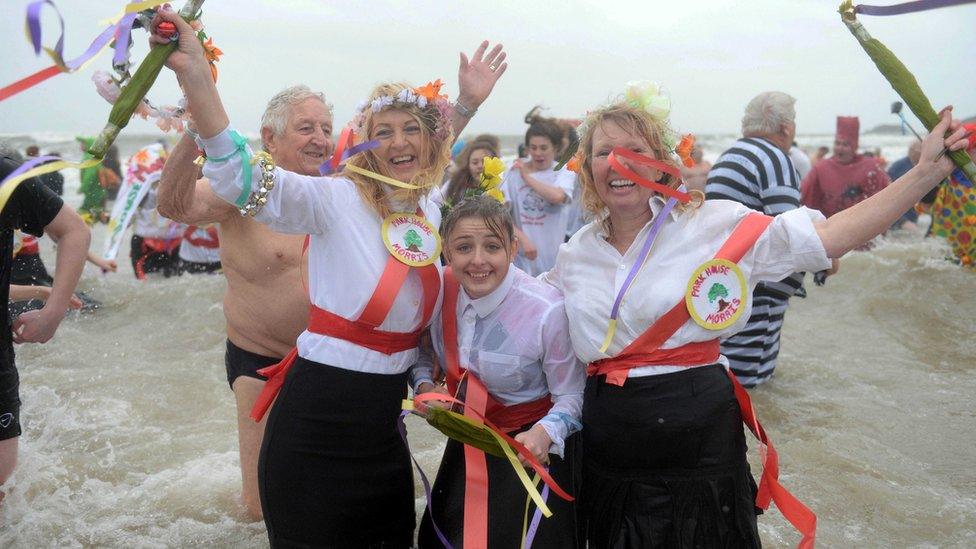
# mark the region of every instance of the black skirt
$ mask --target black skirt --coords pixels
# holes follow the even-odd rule
[[[396,428],[402,399],[406,397],[407,373],[392,375],[371,374],[346,370],[298,358],[290,371],[269,415],[259,460],[259,487],[264,515],[272,547],[367,547],[406,548],[412,545],[415,525],[414,488],[408,452]]]
[[[740,411],[725,368],[717,364],[656,376],[628,378],[623,387],[605,384],[603,375],[587,379],[583,409],[583,480],[581,505],[590,548],[709,547],[761,547],[755,518],[759,511],[754,505],[756,489],[746,457],[746,446]]]
[[[517,548],[521,543],[527,494],[507,459],[486,455],[488,475],[488,548]],[[465,464],[463,444],[453,440],[448,440],[432,491],[431,504],[435,523],[455,549],[463,548],[463,530],[465,483]],[[546,502],[553,514],[550,518],[542,517],[531,548],[571,549],[584,546],[578,526],[576,504],[566,501],[550,492]],[[549,473],[561,488],[574,497],[578,494],[580,479],[578,461],[578,435],[572,435],[566,441],[563,459],[551,454]],[[425,510],[418,533],[418,546],[423,549],[439,549],[443,546],[432,528],[430,510]],[[528,519],[530,523],[536,510],[535,503],[530,503]],[[509,434],[513,435],[529,428],[531,424]],[[528,471],[531,479],[535,472]]]

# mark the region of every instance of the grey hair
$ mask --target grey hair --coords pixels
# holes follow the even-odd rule
[[[783,92],[770,91],[761,93],[752,99],[746,107],[742,122],[742,132],[744,136],[776,134],[781,131],[784,124],[795,122],[795,98]]]
[[[281,91],[270,99],[261,120],[261,128],[269,128],[276,137],[284,133],[290,107],[311,98],[317,99],[323,102],[331,115],[334,107],[326,101],[323,93],[312,91],[307,85],[295,85]]]

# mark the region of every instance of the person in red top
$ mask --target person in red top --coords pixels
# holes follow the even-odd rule
[[[827,218],[864,200],[886,187],[890,181],[886,173],[878,164],[878,159],[857,154],[859,130],[859,122],[857,117],[848,117],[838,116],[837,121],[837,129],[833,151],[833,156],[815,164],[801,183],[801,201],[804,206],[821,211]]]

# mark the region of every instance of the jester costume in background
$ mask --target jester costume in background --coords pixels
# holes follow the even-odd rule
[[[952,248],[954,254],[963,265],[971,266],[976,256],[976,188],[973,183],[961,170],[957,169],[952,173],[948,184],[942,185],[932,208],[932,233],[946,239]],[[970,132],[968,152],[972,153],[976,148],[976,124],[965,124],[966,129]]]
[[[99,167],[97,165],[80,169],[80,181],[79,192],[85,196],[78,212],[90,224],[98,221],[104,208],[106,191],[100,184],[98,175]],[[75,139],[82,144],[84,151],[82,161],[94,158],[87,150],[94,142],[93,138],[80,136]]]

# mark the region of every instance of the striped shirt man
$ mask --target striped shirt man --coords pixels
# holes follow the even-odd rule
[[[706,198],[733,200],[765,214],[773,216],[800,207],[799,177],[789,156],[768,139],[760,137],[745,137],[735,142],[731,148],[723,153],[708,174],[706,185]],[[802,290],[803,273],[795,273],[782,281],[761,283],[754,289],[752,314],[746,327],[740,332],[722,341],[721,352],[728,359],[732,371],[744,386],[752,387],[764,382],[772,376],[779,350],[780,333],[789,298]]]

